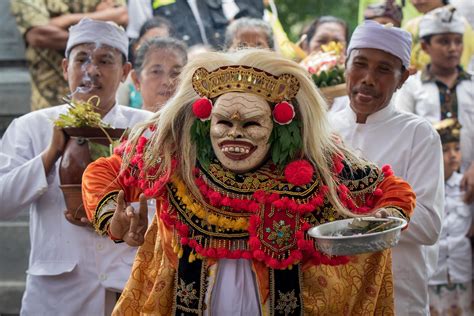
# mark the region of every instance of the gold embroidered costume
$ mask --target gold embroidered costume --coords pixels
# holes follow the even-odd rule
[[[415,196],[408,184],[394,176],[389,166],[379,168],[354,156],[327,132],[323,102],[304,70],[294,63],[271,53],[258,50],[250,50],[229,54],[215,53],[189,63],[177,94],[153,121],[137,130],[118,155],[96,161],[88,166],[83,178],[83,203],[98,233],[111,235],[117,219],[113,209],[115,193],[123,189],[126,202],[137,201],[141,192],[156,200],[156,214],[138,251],[129,281],[114,311],[114,315],[199,315],[222,312],[212,299],[223,288],[216,276],[224,263],[242,261],[251,266],[258,306],[254,312],[266,315],[393,315],[393,287],[390,250],[350,257],[331,257],[319,252],[307,232],[310,227],[331,221],[362,215],[372,215],[383,209],[408,219],[414,208]],[[126,233],[115,237],[128,238]]]

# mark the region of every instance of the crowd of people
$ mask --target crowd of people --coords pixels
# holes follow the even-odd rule
[[[444,0],[409,0],[421,15],[406,22],[401,6],[393,0],[372,3],[364,9],[364,19],[352,33],[342,17],[322,15],[303,26],[298,43],[291,43],[280,25],[274,1],[144,0],[33,1],[11,1],[12,10],[25,41],[32,86],[31,112],[12,121],[0,142],[0,219],[14,218],[22,208],[29,207],[31,248],[26,286],[21,308],[21,315],[282,315],[473,315],[474,155],[474,33],[462,9]],[[59,162],[66,149],[67,135],[52,122],[69,109],[63,98],[76,102],[92,102],[103,121],[117,128],[133,128],[128,140],[111,156],[90,163],[82,178],[83,213],[68,211],[60,188]],[[329,257],[318,251],[307,232],[310,226],[361,215],[402,218],[410,223],[393,249],[349,257]],[[327,101],[299,62],[306,56],[312,56],[334,41],[343,47],[346,95]]]

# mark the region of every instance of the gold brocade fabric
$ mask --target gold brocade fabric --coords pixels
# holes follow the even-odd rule
[[[383,252],[354,256],[348,264],[340,266],[327,266],[323,265],[315,266],[307,265],[303,267],[302,280],[302,289],[305,315],[394,315],[393,290],[393,283],[391,269],[391,250]],[[113,315],[171,315],[173,311],[173,299],[175,295],[174,282],[175,282],[177,258],[169,246],[171,242],[171,232],[167,231],[162,224],[157,222],[155,217],[146,235],[144,244],[139,248],[130,278],[115,308]],[[268,284],[259,287],[261,302],[267,303],[266,296],[261,290],[270,288]],[[263,307],[264,314],[272,313]],[[259,278],[260,283],[266,281]]]
[[[140,247],[134,262],[131,275],[123,292],[114,310],[113,315],[170,315],[173,303],[174,289],[174,280],[176,270],[166,254],[162,246],[164,237],[159,233],[158,223],[155,216],[146,234],[144,244]]]
[[[209,276],[211,266],[215,269],[219,259],[208,259],[205,255],[188,262],[203,260],[203,267],[193,271],[200,286],[179,279],[177,270],[181,271],[182,264],[192,259],[186,253],[178,260],[180,246],[174,229],[160,216],[176,213],[178,207],[192,198],[187,190],[169,190],[157,199],[157,214],[145,237],[145,243],[139,248],[130,278],[115,308],[113,315],[175,315],[177,308],[176,297],[182,297],[194,301],[201,297],[203,293],[212,293],[214,283],[205,281]],[[311,261],[302,261],[298,264],[299,278],[304,315],[394,315],[393,283],[391,267],[391,249],[383,252],[365,254],[351,257],[349,263],[337,266],[325,265],[316,265]],[[238,196],[254,191],[262,186],[269,192],[279,191],[299,197],[313,194],[317,189],[319,181],[315,179],[303,189],[294,188],[278,180],[279,175],[264,167],[248,176],[228,174],[215,165],[205,172],[207,185],[213,189],[222,188],[222,193]],[[353,169],[350,178],[341,176],[344,184],[358,194],[374,191],[376,185],[382,192],[374,207],[399,207],[410,215],[414,205],[414,194],[406,183],[395,177],[391,176],[384,178],[379,170],[373,170],[369,165]],[[262,307],[262,315],[278,315],[278,308],[283,309],[289,306],[294,310],[292,293],[279,291],[284,285],[280,283],[279,287],[272,276],[278,270],[271,270],[263,261],[252,261],[256,282],[256,287]],[[337,219],[338,215],[329,202],[311,213],[308,221],[314,225]],[[173,195],[179,203],[167,203]],[[187,226],[191,232],[191,225],[187,221]],[[201,315],[201,306],[196,315]],[[177,181],[172,182],[178,189]]]
[[[303,272],[303,298],[305,306],[305,315],[385,315],[394,315],[393,286],[391,267],[391,249],[383,252],[354,256],[349,264],[338,266],[312,266]]]
[[[61,99],[69,93],[67,82],[64,78],[61,63],[64,56],[64,51],[59,51],[52,49],[34,48],[28,45],[26,48],[26,57],[31,77],[31,86],[32,90],[31,103],[31,109],[35,110],[63,103]],[[94,12],[98,4],[102,2],[101,0],[83,0],[79,1],[75,0],[11,0],[11,12],[15,17],[19,31],[24,37],[29,30],[34,27],[47,25],[51,18],[74,13],[83,13]],[[125,0],[114,0],[112,2],[118,5],[126,5]]]

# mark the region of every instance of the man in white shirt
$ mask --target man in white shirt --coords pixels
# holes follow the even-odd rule
[[[58,165],[65,148],[66,138],[62,130],[53,127],[53,121],[68,110],[68,105],[59,105],[27,114],[13,121],[5,133],[0,148],[0,219],[14,218],[26,206],[30,206],[30,229],[31,249],[26,287],[22,303],[21,315],[108,315],[116,302],[117,293],[121,292],[130,272],[136,250],[126,245],[119,245],[105,237],[101,237],[90,228],[71,224],[85,224],[63,212],[66,208],[63,196],[59,188]],[[63,66],[64,76],[68,80],[72,101],[86,101],[93,95],[99,96],[98,110],[104,122],[118,128],[130,127],[145,120],[151,115],[147,112],[116,105],[115,94],[120,81],[125,80],[131,65],[127,62],[128,40],[124,31],[111,23],[85,19],[71,28]]]
[[[413,115],[397,111],[391,102],[393,93],[403,85],[409,74],[407,70],[410,58],[411,36],[399,28],[384,26],[372,21],[367,21],[355,30],[348,48],[346,64],[346,79],[350,105],[341,111],[330,114],[332,125],[340,133],[344,142],[363,157],[380,165],[390,164],[396,176],[403,178],[413,187],[417,197],[417,205],[408,230],[402,234],[400,242],[393,250],[393,265],[395,296],[395,310],[397,315],[429,315],[427,282],[430,274],[435,267],[437,256],[436,251],[428,251],[424,246],[435,244],[440,233],[444,191],[442,168],[442,155],[439,135],[428,122]]]

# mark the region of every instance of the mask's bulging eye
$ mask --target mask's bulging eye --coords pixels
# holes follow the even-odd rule
[[[261,124],[257,122],[253,121],[250,121],[243,124],[244,129],[245,128],[255,126],[259,127],[260,125],[261,127]]]
[[[216,123],[219,124],[221,124],[226,126],[231,127],[233,126],[232,122],[224,120],[220,120]]]

